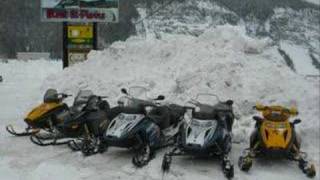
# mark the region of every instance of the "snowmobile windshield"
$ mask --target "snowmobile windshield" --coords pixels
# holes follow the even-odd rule
[[[220,104],[220,100],[219,100],[218,96],[217,96],[213,94],[198,94],[195,98],[188,102],[188,106],[191,105],[191,107],[194,107],[194,109],[192,113],[193,118],[199,119],[202,120],[207,120],[211,119],[211,120],[215,119],[216,115],[216,109],[215,107]]]
[[[118,101],[118,105],[119,104],[125,107],[135,108],[139,107],[152,106],[153,104],[153,102],[147,97],[147,93],[148,89],[144,87],[138,86],[134,86],[136,87],[130,87],[128,92],[129,96],[125,96],[121,97]]]
[[[80,90],[75,98],[73,106],[76,106],[86,104],[91,96],[93,95],[93,92],[90,90]]]
[[[53,102],[57,102],[59,101],[58,94],[57,90],[53,89],[48,89],[45,94],[44,97],[44,102],[47,103]]]
[[[289,117],[290,116],[282,111],[270,111],[270,113],[269,113],[264,117],[268,120],[273,121],[286,121]]]

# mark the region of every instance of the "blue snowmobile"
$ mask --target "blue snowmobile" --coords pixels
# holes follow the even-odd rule
[[[221,102],[217,96],[212,94],[198,94],[196,98],[188,102],[189,105],[184,107],[187,109],[184,116],[183,124],[180,129],[175,146],[172,150],[164,155],[162,165],[163,172],[169,171],[173,156],[182,156],[186,155],[199,156],[216,156],[221,159],[223,172],[227,178],[232,178],[234,174],[233,164],[229,157],[229,153],[231,149],[232,126],[234,121],[234,115],[232,106],[234,101],[228,100],[225,102]],[[213,101],[208,101],[213,98],[217,99]],[[200,101],[199,99],[203,99],[205,101]],[[218,102],[214,103],[217,100]]]
[[[121,97],[118,102],[118,106],[111,109],[109,114],[111,121],[104,135],[104,147],[110,147],[112,146],[133,149],[135,153],[132,160],[133,164],[139,167],[145,166],[154,156],[156,150],[174,144],[174,141],[179,129],[184,112],[184,108],[178,105],[173,104],[167,105],[161,105],[158,101],[164,100],[164,96],[160,95],[156,98],[147,100],[134,97],[125,89],[120,90],[126,96]],[[133,87],[129,89],[130,93],[134,89],[139,89],[145,92],[148,90],[142,87]]]

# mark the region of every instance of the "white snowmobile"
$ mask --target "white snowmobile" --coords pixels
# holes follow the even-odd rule
[[[222,103],[217,96],[212,94],[198,94],[196,98],[188,102],[192,106],[185,106],[186,110],[183,121],[184,123],[181,127],[175,146],[172,150],[164,155],[162,166],[163,173],[169,171],[173,156],[193,155],[196,156],[217,156],[221,158],[223,172],[227,178],[232,178],[234,174],[233,164],[229,157],[229,153],[231,150],[232,127],[234,119],[234,115],[232,106],[234,101],[230,100]],[[219,100],[215,104],[214,101],[208,101],[213,98]],[[200,102],[201,98],[205,101]]]

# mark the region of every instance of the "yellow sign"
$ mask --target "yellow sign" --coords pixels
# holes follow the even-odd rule
[[[69,25],[68,28],[68,38],[72,38],[72,39],[74,38],[79,39],[77,38],[81,39],[84,38],[86,39],[91,38],[89,39],[93,38],[93,26],[91,25],[83,25],[79,26],[78,24],[78,26],[74,25]]]

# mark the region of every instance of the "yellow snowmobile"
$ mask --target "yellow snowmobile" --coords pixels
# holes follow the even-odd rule
[[[301,141],[295,130],[295,125],[301,122],[301,119],[296,119],[292,122],[288,121],[290,117],[298,115],[297,109],[293,107],[289,109],[281,106],[265,106],[261,104],[256,104],[255,109],[262,113],[262,117],[254,116],[253,118],[256,122],[255,128],[250,138],[250,147],[245,150],[242,155],[239,159],[238,164],[241,170],[245,171],[249,171],[252,165],[253,158],[258,156],[275,157],[284,157],[290,160],[297,161],[301,170],[309,177],[313,177],[316,175],[315,166],[309,163],[306,159],[307,157],[306,153],[300,151],[300,147]]]
[[[7,125],[6,130],[11,134],[17,136],[27,136],[38,133],[41,129],[48,131],[52,131],[53,130],[53,126],[61,122],[54,122],[53,120],[55,115],[63,111],[69,107],[64,103],[63,104],[63,100],[72,95],[62,94],[64,93],[59,93],[54,89],[48,89],[45,94],[44,97],[43,103],[33,109],[32,110],[32,111],[28,113],[24,120],[27,124],[28,125],[24,132],[20,132],[20,133],[15,131],[12,125]]]

